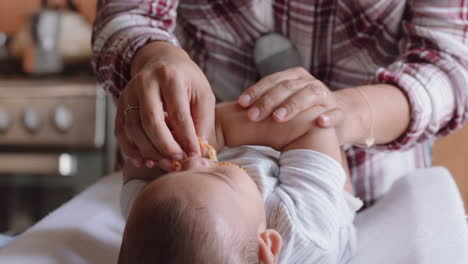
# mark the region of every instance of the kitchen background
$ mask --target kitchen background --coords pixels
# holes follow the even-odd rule
[[[104,175],[112,171],[115,152],[115,140],[113,134],[114,109],[112,103],[95,81],[90,64],[91,48],[90,44],[92,23],[94,19],[96,0],[18,0],[12,1],[0,0],[0,232],[18,233],[24,230]],[[455,176],[466,201],[468,201],[468,127],[451,136],[437,141],[434,150],[434,164],[447,166]]]
[[[112,103],[95,81],[90,64],[91,48],[90,40],[96,2],[88,0],[65,1],[18,0],[12,1],[0,0],[0,232],[21,232],[104,175],[112,171],[115,146],[112,129],[113,113]]]

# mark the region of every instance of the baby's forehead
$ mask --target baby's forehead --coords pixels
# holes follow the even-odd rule
[[[222,178],[221,172],[217,172],[218,176],[210,172],[200,171],[183,171],[179,172],[169,173],[156,180],[153,181],[147,185],[143,192],[154,197],[156,196],[165,199],[174,195],[179,196],[180,199],[186,199],[189,201],[193,200],[198,202],[203,201],[206,199],[214,199],[218,196],[225,195],[230,188],[228,183],[220,178]]]
[[[221,228],[220,231],[229,232],[234,227],[239,228],[239,215],[243,215],[243,208],[255,205],[251,203],[243,197],[243,193],[238,192],[227,186],[227,184],[221,180],[217,180],[215,176],[208,176],[205,172],[195,175],[186,174],[182,175],[173,174],[167,176],[173,178],[169,181],[161,181],[162,184],[155,184],[156,188],[149,188],[145,190],[150,196],[157,196],[153,203],[163,203],[168,200],[174,199],[187,210],[194,210],[205,223],[211,228]],[[186,177],[188,181],[182,181],[181,177]],[[204,180],[200,180],[200,178],[208,177]]]

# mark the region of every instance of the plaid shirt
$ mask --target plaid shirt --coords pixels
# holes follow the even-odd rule
[[[288,37],[299,51],[305,68],[333,90],[375,83],[390,83],[402,89],[408,97],[411,107],[411,123],[407,132],[394,142],[371,149],[347,148],[347,154],[356,193],[368,205],[387,192],[393,182],[413,169],[431,166],[431,142],[436,135],[443,135],[460,127],[468,115],[467,91],[468,85],[468,1],[464,0],[231,0],[224,1],[202,0],[100,0],[93,38],[94,64],[99,80],[107,91],[117,98],[130,78],[130,63],[137,50],[150,41],[161,40],[182,46],[206,74],[218,99],[223,100],[235,100],[242,91],[259,80],[252,56],[254,42],[263,34],[274,31]]]

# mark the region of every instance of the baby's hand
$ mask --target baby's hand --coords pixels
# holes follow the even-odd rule
[[[270,75],[264,78],[248,89],[240,96],[238,101],[241,106],[245,108],[249,108],[248,113],[249,119],[253,121],[261,121],[271,115],[276,122],[286,122],[296,117],[308,109],[313,106],[321,106],[326,108],[326,114],[322,115],[318,118],[318,125],[325,127],[333,126],[333,124],[339,124],[343,116],[337,102],[334,93],[330,91],[328,87],[303,68],[293,68]]]

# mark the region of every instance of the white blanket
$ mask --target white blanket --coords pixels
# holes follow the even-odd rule
[[[467,230],[462,202],[457,188],[448,171],[441,167],[416,171],[396,182],[388,195],[371,208],[359,214],[356,219],[359,248],[352,264],[433,264],[462,264],[468,263],[467,254]],[[121,181],[119,173],[106,177],[52,213],[0,251],[0,264],[53,264],[116,263],[124,224],[118,205]]]

